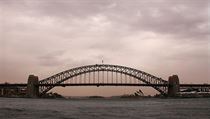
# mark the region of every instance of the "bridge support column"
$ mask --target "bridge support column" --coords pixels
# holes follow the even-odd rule
[[[29,75],[28,79],[27,88],[27,96],[33,98],[35,98],[39,96],[39,87],[37,86],[39,82],[38,81],[38,77],[33,75]]]
[[[170,76],[168,82],[169,82],[168,89],[168,95],[169,97],[173,97],[177,96],[177,95],[180,90],[180,86],[179,79],[177,75],[172,75],[174,76]]]
[[[5,89],[1,88],[1,92],[0,96],[3,96],[4,94],[4,90]]]

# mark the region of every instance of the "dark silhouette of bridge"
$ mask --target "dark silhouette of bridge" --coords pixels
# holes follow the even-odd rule
[[[30,97],[36,97],[41,96],[45,94],[50,90],[55,87],[60,86],[64,87],[67,86],[147,86],[152,87],[163,95],[166,96],[176,96],[182,88],[205,88],[210,89],[210,84],[181,84],[179,83],[179,79],[177,75],[170,76],[168,81],[150,74],[133,68],[122,66],[117,65],[101,64],[98,64],[94,65],[90,65],[73,68],[59,73],[51,76],[45,79],[39,81],[38,77],[33,75],[30,75],[28,79],[28,83],[26,84],[0,84],[0,88],[3,87],[11,87],[16,86],[23,87],[27,87],[27,95]]]

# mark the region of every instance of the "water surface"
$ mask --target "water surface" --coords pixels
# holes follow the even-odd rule
[[[210,98],[201,99],[197,98],[193,99],[90,99],[76,100],[54,99],[35,99],[13,98],[0,98],[0,119],[210,119]]]

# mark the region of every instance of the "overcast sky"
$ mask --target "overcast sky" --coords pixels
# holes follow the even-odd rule
[[[210,83],[209,73],[210,75],[210,58],[209,22],[210,16],[209,7],[209,0],[0,0],[0,83],[5,82],[26,82],[29,74],[33,74],[38,75],[40,79],[46,78],[56,73],[75,67],[84,65],[101,63],[102,58],[106,64],[114,64],[123,65],[141,70],[162,78],[168,81],[168,76],[178,73],[181,83]]]

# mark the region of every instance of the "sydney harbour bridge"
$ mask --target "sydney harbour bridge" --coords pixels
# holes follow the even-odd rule
[[[210,88],[210,84],[181,84],[179,83],[179,79],[177,75],[170,76],[168,80],[166,80],[140,70],[128,67],[116,65],[104,64],[97,64],[93,65],[90,65],[73,68],[56,74],[44,79],[40,80],[39,81],[38,76],[30,75],[29,74],[28,82],[24,84],[0,84],[0,89],[9,88],[16,86],[22,87],[26,87],[27,91],[27,96],[30,97],[38,97],[44,95],[49,91],[55,87],[62,86],[62,87],[71,86],[133,86],[137,87],[144,86],[151,87],[158,91],[161,95],[167,96],[171,96],[171,97],[175,96],[183,89],[192,88],[200,90],[200,91],[209,92]]]

